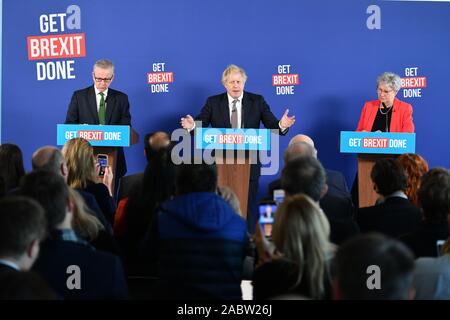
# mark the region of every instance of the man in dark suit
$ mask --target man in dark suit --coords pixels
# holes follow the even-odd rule
[[[235,65],[230,65],[224,71],[222,77],[222,83],[228,92],[209,97],[206,102],[200,113],[195,119],[191,115],[181,118],[181,124],[183,128],[189,131],[193,130],[197,126],[207,127],[210,125],[217,128],[259,128],[261,121],[267,129],[274,129],[279,130],[280,134],[285,135],[290,127],[295,123],[295,116],[289,117],[288,114],[289,110],[286,110],[281,119],[277,119],[270,110],[270,108],[262,96],[244,91],[247,75],[243,69]],[[252,233],[254,232],[256,220],[256,200],[260,170],[260,164],[256,165],[252,165],[250,175],[247,217],[248,225],[248,230]]]
[[[119,91],[109,88],[110,85],[114,78],[114,64],[109,60],[103,59],[97,61],[94,65],[92,74],[94,85],[74,92],[67,113],[65,124],[81,124],[126,125],[131,126],[131,116],[129,110],[129,103],[127,95]],[[123,149],[118,147],[116,170],[114,174],[116,178],[115,183],[115,191],[117,192],[120,178],[126,174],[127,170]]]
[[[415,231],[419,228],[422,217],[420,210],[409,201],[404,191],[407,186],[407,177],[405,172],[398,162],[394,159],[380,159],[374,165],[371,172],[371,177],[375,190],[383,199],[373,206],[358,209],[357,217],[357,221],[363,233],[372,232],[379,232],[392,237],[398,237],[404,234]]]

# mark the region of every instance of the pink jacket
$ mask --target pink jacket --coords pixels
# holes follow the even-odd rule
[[[408,132],[413,133],[415,129],[412,116],[412,106],[405,102],[400,101],[399,99],[395,98],[393,106],[391,122],[389,132]],[[380,105],[380,100],[375,100],[366,102],[363,108],[357,129],[355,131],[371,131],[378,109]]]

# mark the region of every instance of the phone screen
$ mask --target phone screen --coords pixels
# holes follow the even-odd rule
[[[273,192],[273,200],[278,204],[284,201],[285,193],[283,189],[275,189]]]
[[[263,230],[265,236],[270,238],[272,235],[272,229],[275,215],[277,207],[276,203],[263,203],[259,205],[259,223],[261,226]]]
[[[97,156],[97,162],[99,166],[99,176],[103,176],[105,173],[105,169],[108,165],[108,157],[109,156],[100,154],[98,155]]]

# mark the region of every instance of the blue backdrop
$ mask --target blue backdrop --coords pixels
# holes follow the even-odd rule
[[[28,169],[33,150],[45,144],[56,145],[56,123],[64,123],[67,107],[73,91],[92,84],[91,72],[93,63],[99,58],[110,58],[116,65],[115,79],[111,87],[127,93],[131,104],[132,124],[142,137],[148,132],[158,130],[171,131],[179,126],[179,118],[188,113],[197,114],[208,96],[225,91],[220,82],[221,71],[230,63],[242,66],[249,76],[245,90],[263,94],[276,116],[280,117],[287,107],[297,118],[296,124],[281,141],[280,151],[284,149],[292,136],[298,133],[308,134],[315,140],[320,159],[326,167],[343,171],[350,185],[356,170],[356,156],[339,153],[339,132],[356,128],[362,106],[366,100],[376,99],[376,76],[385,71],[393,71],[404,77],[413,77],[416,88],[401,90],[397,97],[413,105],[417,137],[416,151],[424,156],[432,166],[450,166],[449,129],[448,125],[450,94],[448,89],[450,46],[450,3],[436,2],[329,0],[300,1],[296,0],[236,0],[220,1],[198,0],[170,0],[166,1],[140,0],[55,1],[3,0],[2,58],[1,141],[16,143],[22,148]],[[27,37],[53,36],[57,43],[63,34],[84,34],[85,56],[60,57],[57,49],[50,58],[30,59]],[[154,63],[163,63],[155,71],[173,72],[174,81],[162,86],[169,92],[152,92],[152,86],[147,83],[147,73],[154,72]],[[141,171],[145,164],[142,138],[140,143],[125,150],[130,173]],[[299,84],[276,89],[272,82],[272,76],[280,72],[299,75]],[[74,70],[60,73],[60,79],[52,79],[52,73],[37,72],[42,68],[65,67]],[[275,177],[262,177],[262,190]],[[276,94],[288,90],[293,94]]]

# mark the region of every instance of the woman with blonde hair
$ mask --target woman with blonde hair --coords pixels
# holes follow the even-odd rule
[[[310,197],[300,194],[286,198],[279,206],[276,212],[272,238],[275,249],[271,255],[271,260],[261,265],[255,270],[253,283],[254,287],[254,299],[262,299],[278,297],[287,294],[293,294],[299,297],[317,299],[325,298],[329,293],[329,280],[327,263],[331,246],[329,242],[330,225],[321,208]]]
[[[115,210],[115,204],[112,195],[112,186],[113,174],[109,167],[105,168],[105,173],[101,183],[97,183],[99,169],[96,163],[92,147],[88,141],[82,138],[75,138],[66,142],[62,150],[63,155],[66,161],[68,170],[67,182],[70,187],[90,193],[94,196],[100,208],[107,219],[112,224]]]
[[[417,154],[406,153],[399,156],[397,160],[400,165],[405,171],[408,177],[407,182],[407,188],[405,192],[408,198],[415,206],[419,207],[418,198],[417,192],[420,186],[420,182],[421,178],[429,169],[428,163],[424,158]]]

